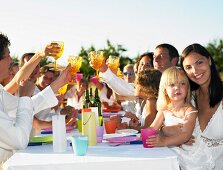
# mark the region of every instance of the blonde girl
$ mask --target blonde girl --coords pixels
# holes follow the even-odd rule
[[[160,83],[158,96],[157,103],[157,110],[158,112],[155,119],[150,127],[159,130],[163,124],[166,126],[172,126],[181,123],[183,128],[182,133],[175,135],[164,136],[158,135],[150,136],[147,142],[148,145],[157,146],[177,146],[182,144],[189,140],[192,135],[193,129],[194,129],[197,115],[197,110],[190,104],[191,98],[191,94],[189,82],[187,77],[183,70],[179,67],[174,66],[167,69],[163,72]]]

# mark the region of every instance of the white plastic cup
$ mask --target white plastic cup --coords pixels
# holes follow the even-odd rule
[[[66,132],[65,119],[65,115],[56,115],[52,116],[53,135],[53,151],[56,152],[66,152],[67,147]]]

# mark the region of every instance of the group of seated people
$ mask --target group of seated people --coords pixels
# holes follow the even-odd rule
[[[206,49],[199,44],[192,44],[185,48],[180,59],[177,49],[173,46],[169,44],[160,44],[155,48],[154,53],[150,52],[142,54],[138,59],[135,64],[129,64],[124,67],[122,73],[122,77],[117,76],[117,72],[110,70],[105,61],[101,65],[99,75],[100,79],[91,83],[84,76],[73,84],[74,77],[70,74],[68,65],[63,71],[59,72],[50,67],[45,66],[40,68],[40,60],[44,57],[53,55],[59,51],[57,44],[50,44],[40,51],[36,53],[25,53],[21,58],[19,64],[11,61],[9,48],[10,42],[5,34],[0,34],[0,67],[1,71],[0,78],[1,83],[0,128],[1,135],[0,140],[0,161],[3,162],[12,154],[11,150],[22,149],[26,147],[30,137],[34,132],[52,126],[51,121],[52,115],[58,112],[62,114],[66,114],[66,125],[76,126],[76,119],[82,108],[82,102],[84,98],[84,92],[92,85],[99,89],[102,103],[105,110],[125,111],[124,119],[118,116],[113,116],[109,118],[117,122],[117,129],[130,128],[135,129],[139,131],[143,128],[153,128],[161,132],[157,135],[152,136],[147,140],[147,144],[153,146],[177,146],[172,149],[178,154],[181,169],[191,169],[196,168],[205,169],[219,169],[223,168],[221,162],[223,159],[223,112],[222,103],[223,91],[220,77],[213,59]],[[67,84],[67,91],[62,94],[58,94],[58,89]],[[89,60],[90,66],[94,67]]]

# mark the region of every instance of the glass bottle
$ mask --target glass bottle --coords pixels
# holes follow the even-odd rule
[[[87,108],[91,107],[91,102],[89,98],[89,91],[87,88],[85,91],[85,98],[83,102],[83,108]]]
[[[93,91],[92,93],[92,88],[90,88],[89,98],[91,102],[92,105],[90,106],[93,106],[94,100]]]
[[[103,121],[101,120],[100,122],[100,119],[102,119],[102,104],[100,100],[100,98],[98,94],[98,88],[96,88],[95,91],[94,106],[96,106],[98,110],[98,114],[100,125],[101,127],[103,125]]]

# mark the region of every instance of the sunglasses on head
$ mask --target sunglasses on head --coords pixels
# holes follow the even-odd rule
[[[135,74],[132,72],[124,72],[122,73],[126,76],[128,75],[131,76]]]

